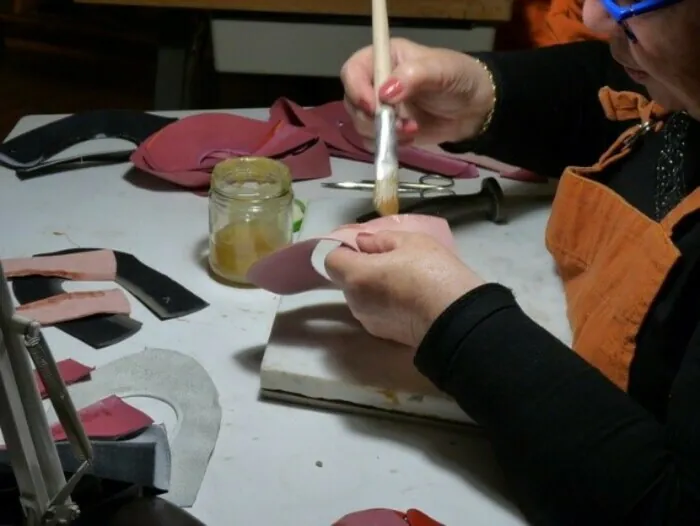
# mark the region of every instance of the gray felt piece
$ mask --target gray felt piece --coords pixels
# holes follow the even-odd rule
[[[194,503],[218,437],[221,421],[221,409],[217,390],[208,373],[196,360],[179,352],[161,349],[148,348],[143,351],[114,361],[93,371],[90,381],[74,384],[68,388],[77,410],[85,407],[111,395],[116,395],[128,401],[128,397],[140,397],[156,399],[171,406],[177,417],[177,424],[170,442],[172,460],[170,490],[162,497],[180,507],[191,507]],[[55,414],[51,409],[48,415],[49,421],[55,421]]]

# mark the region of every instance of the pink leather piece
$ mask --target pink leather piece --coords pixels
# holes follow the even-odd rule
[[[295,180],[323,178],[331,174],[330,160],[328,150],[318,136],[296,127],[280,122],[267,122],[224,113],[205,113],[181,119],[167,126],[144,141],[131,157],[132,163],[141,170],[187,188],[200,188],[209,186],[210,172],[217,163],[228,158],[251,155],[279,159],[288,166]]]
[[[381,217],[362,224],[345,225],[326,235],[313,238],[292,244],[271,254],[252,265],[247,274],[247,278],[253,285],[276,294],[286,295],[299,293],[330,285],[329,279],[316,271],[312,264],[311,257],[319,242],[323,240],[335,241],[354,250],[359,250],[356,243],[357,235],[361,232],[373,233],[387,230],[417,232],[428,234],[450,249],[455,251],[454,240],[447,221],[442,218],[415,214]]]
[[[352,513],[345,516],[335,522],[332,526],[409,526],[404,518],[404,514],[394,510],[377,508],[378,509],[370,509]]]
[[[369,163],[373,162],[373,154],[365,150],[362,139],[352,125],[342,101],[331,102],[314,108],[306,109],[285,98],[281,98],[274,103],[270,111],[271,119],[287,122],[319,133],[333,156]],[[479,176],[477,166],[497,172],[502,177],[523,182],[546,182],[546,179],[526,170],[487,157],[474,154],[453,155],[441,150],[438,152],[418,147],[405,147],[399,149],[399,156],[402,166],[420,171],[458,178],[474,178]]]
[[[514,180],[519,182],[536,183],[544,183],[548,181],[547,178],[538,175],[534,173],[524,169],[518,169],[511,172],[505,173],[501,173],[500,177],[507,179]]]
[[[114,252],[110,250],[96,250],[86,252],[49,256],[41,256],[21,258],[10,258],[2,260],[4,274],[9,279],[27,276],[44,276],[57,277],[77,281],[114,281],[116,277],[117,265]]]
[[[129,436],[143,430],[153,424],[153,419],[138,409],[125,402],[118,396],[112,395],[82,409],[77,412],[86,434],[91,439],[117,439]],[[50,430],[54,440],[59,441],[66,440],[67,436],[63,427],[60,423],[53,424]]]
[[[409,509],[406,513],[406,520],[410,526],[445,526],[435,520],[431,517],[419,510],[415,509]]]
[[[364,162],[373,162],[373,154],[365,150],[362,139],[351,124],[350,118],[341,101],[332,102],[310,109],[305,109],[284,97],[276,101],[270,111],[271,120],[278,120],[301,126],[318,134],[328,147],[333,155]],[[433,153],[414,147],[399,148],[399,160],[401,165],[407,168],[458,178],[478,178],[478,170],[474,165],[463,160]]]
[[[116,395],[112,395],[77,411],[78,416],[89,439],[96,440],[114,440],[135,435],[144,430],[155,422],[152,418],[135,407],[127,403]],[[55,442],[66,440],[67,436],[61,422],[57,422],[50,427],[51,434]],[[2,444],[0,449],[6,449],[6,445]]]
[[[540,183],[547,182],[547,179],[527,170],[487,157],[471,153],[465,154],[456,154],[457,157],[474,164],[482,168],[498,173],[503,178],[524,182]]]
[[[349,158],[365,162],[373,162],[373,154],[360,147],[355,146],[347,140],[342,131],[342,127],[350,118],[341,103],[330,103],[314,108],[306,109],[285,98],[279,98],[270,109],[270,120],[285,122],[296,127],[302,128],[320,137],[332,153],[344,154]]]
[[[16,312],[24,317],[35,321],[46,327],[67,321],[79,319],[99,314],[131,314],[130,306],[127,296],[120,288],[102,290],[66,292],[21,305],[16,307]]]
[[[374,508],[351,513],[334,522],[332,526],[444,526],[419,510],[415,509],[409,509],[405,514],[395,510],[380,508]]]
[[[62,379],[67,386],[90,378],[90,374],[95,368],[84,365],[72,359],[57,361],[57,368]],[[43,381],[35,369],[34,375],[42,400],[48,396]]]

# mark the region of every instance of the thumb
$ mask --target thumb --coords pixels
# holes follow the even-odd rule
[[[395,250],[401,246],[405,232],[393,231],[379,231],[375,233],[362,232],[357,235],[356,242],[358,248],[360,252],[371,254],[376,254],[388,252]]]
[[[356,244],[358,252],[346,246],[341,246],[331,251],[325,258],[324,267],[330,281],[341,287],[346,281],[348,275],[355,274],[368,265],[368,254],[379,254],[393,251],[402,246],[408,233],[397,231],[380,231],[375,233],[359,232],[356,237]]]
[[[331,282],[341,287],[346,280],[346,276],[362,265],[362,254],[351,248],[341,245],[328,253],[324,261],[324,267]]]

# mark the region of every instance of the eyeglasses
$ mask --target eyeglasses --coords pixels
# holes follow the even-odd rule
[[[635,36],[628,26],[627,21],[631,18],[665,8],[680,2],[681,0],[642,0],[638,1],[622,0],[601,0],[603,5],[610,15],[622,28],[625,32],[628,38],[633,42],[638,42]],[[619,4],[624,1],[623,5]]]

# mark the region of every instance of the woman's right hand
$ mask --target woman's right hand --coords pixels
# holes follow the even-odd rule
[[[492,109],[496,97],[490,76],[483,66],[469,55],[448,49],[426,47],[408,40],[395,38],[391,40],[393,71],[389,79],[379,90],[380,102],[396,107],[398,116],[398,138],[403,143],[438,144],[442,142],[452,142],[472,138],[478,134]],[[358,51],[347,60],[341,71],[341,78],[344,85],[346,107],[359,134],[371,142],[375,136],[374,117],[376,105],[373,78],[373,49],[369,46]]]

